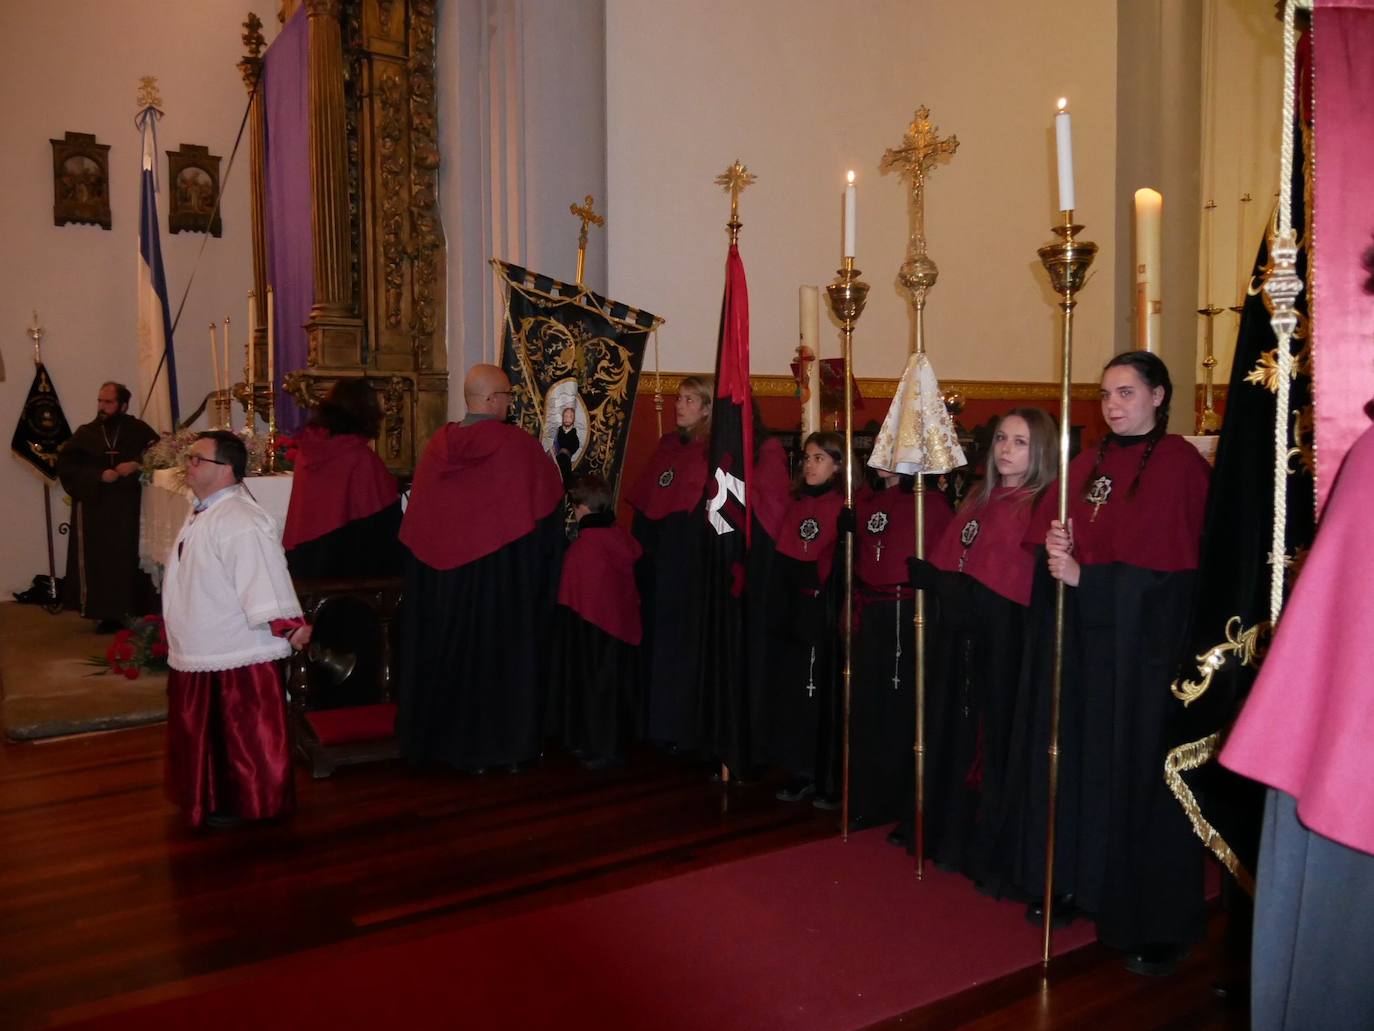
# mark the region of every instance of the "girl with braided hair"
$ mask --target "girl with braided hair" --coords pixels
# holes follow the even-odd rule
[[[1043,892],[1055,580],[1066,584],[1055,875],[1056,918],[1082,912],[1096,919],[1099,940],[1126,953],[1126,968],[1140,974],[1165,975],[1204,933],[1203,848],[1163,779],[1170,720],[1177,708],[1169,690],[1186,646],[1210,468],[1187,439],[1166,433],[1172,386],[1166,365],[1152,352],[1132,351],[1115,356],[1103,369],[1100,398],[1110,432],[1098,448],[1080,454],[1068,467],[1069,518],[1065,526],[1056,519],[1056,490],[1047,491],[1030,523],[1025,543],[1044,552],[1031,601],[1031,629],[1023,675],[1025,785],[1016,884],[1033,900]],[[1033,902],[1027,918],[1043,920],[1039,903]]]

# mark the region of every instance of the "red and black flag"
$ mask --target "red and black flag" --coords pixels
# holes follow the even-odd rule
[[[754,453],[753,413],[749,374],[749,314],[746,276],[736,243],[728,251],[715,374],[715,397],[712,405],[705,515],[707,524],[704,578],[701,719],[703,749],[738,772],[748,767],[747,742],[743,591],[750,534],[750,494]]]

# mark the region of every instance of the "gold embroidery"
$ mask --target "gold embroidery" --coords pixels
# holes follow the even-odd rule
[[[1214,733],[1204,738],[1175,748],[1167,754],[1164,769],[1166,783],[1186,813],[1194,831],[1204,844],[1235,878],[1239,885],[1253,897],[1255,890],[1253,876],[1241,863],[1228,844],[1202,814],[1195,795],[1183,780],[1182,774],[1196,769],[1215,757],[1219,748],[1220,734]]]
[[[1226,641],[1197,656],[1198,672],[1201,678],[1196,682],[1188,680],[1175,681],[1171,686],[1171,693],[1186,706],[1200,698],[1210,686],[1214,674],[1225,668],[1229,661],[1230,654],[1234,653],[1241,664],[1256,667],[1266,651],[1271,624],[1267,621],[1260,622],[1248,630],[1244,629],[1239,616],[1231,616],[1225,627]]]

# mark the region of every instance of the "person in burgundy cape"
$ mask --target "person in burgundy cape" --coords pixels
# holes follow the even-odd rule
[[[811,433],[804,445],[802,466],[792,501],[784,511],[771,574],[767,584],[770,619],[767,648],[768,677],[764,685],[760,717],[754,729],[756,761],[785,769],[790,778],[777,794],[778,799],[795,803],[819,793],[827,809],[839,790],[836,709],[840,655],[839,625],[843,587],[843,571],[835,561],[843,508],[844,444],[838,433]]]
[[[635,511],[632,531],[644,551],[636,569],[643,606],[646,720],[645,735],[652,742],[691,754],[700,747],[700,663],[703,572],[707,527],[704,510],[712,393],[710,382],[691,375],[681,382],[675,406],[676,430],[665,435],[625,498]]]
[[[640,601],[633,570],[642,549],[624,528],[616,525],[612,491],[601,477],[585,476],[576,481],[568,497],[578,521],[578,535],[564,555],[554,623],[549,701],[546,724],[551,736],[558,738],[590,769],[601,769],[622,763],[626,745],[637,733],[640,711],[640,646],[642,635]]]
[[[397,731],[403,753],[414,766],[439,763],[474,773],[498,766],[516,771],[539,757],[543,733],[542,708],[547,686],[546,660],[563,544],[563,488],[558,468],[533,436],[506,422],[512,393],[507,376],[496,366],[480,364],[469,369],[463,385],[468,415],[459,423],[448,423],[433,436],[420,459],[400,536],[408,551],[402,616]]]
[[[371,446],[380,428],[381,412],[374,389],[363,379],[344,379],[336,382],[296,441],[292,491],[283,536],[289,568],[295,578],[400,575],[403,558],[398,540],[401,512],[397,482]]]
[[[215,431],[200,434],[189,452],[186,480],[196,499],[169,557],[162,585],[169,654],[166,784],[169,794],[192,826],[229,826],[245,820],[264,820],[288,815],[295,806],[281,660],[309,643],[311,630],[302,617],[274,522],[241,484],[247,465],[246,445],[231,432]]]
[[[1020,774],[1008,767],[1027,613],[1035,569],[1035,554],[1022,544],[1036,503],[1058,476],[1055,422],[1040,409],[1026,408],[1009,412],[995,424],[983,479],[972,489],[931,552],[928,563],[910,559],[912,583],[928,591],[927,795],[925,840],[928,856],[995,891],[1008,866],[1007,849],[1000,839],[1008,780]],[[911,831],[913,814],[909,804],[890,840],[914,849]]]
[[[1015,882],[1033,900],[1043,893],[1054,598],[1053,576],[1067,584],[1055,874],[1056,919],[1078,910],[1094,916],[1100,941],[1127,954],[1126,968],[1141,974],[1164,975],[1204,932],[1203,848],[1163,780],[1169,716],[1177,708],[1169,689],[1186,648],[1210,469],[1189,441],[1166,432],[1172,387],[1166,365],[1151,352],[1133,351],[1117,355],[1104,367],[1100,391],[1102,411],[1110,431],[1099,447],[1078,454],[1068,469],[1069,526],[1058,525],[1056,490],[1047,490],[1031,521],[1026,543],[1046,547],[1033,590],[1023,691],[1031,711],[1017,725],[1031,729],[1021,760],[1011,760],[1025,786]],[[1044,920],[1038,901],[1032,903],[1028,919]]]
[[[1257,1031],[1374,1027],[1374,767],[1374,607],[1369,601],[1374,569],[1369,531],[1374,499],[1374,428],[1367,429],[1347,453],[1321,518],[1317,533],[1254,685],[1219,759],[1223,766],[1268,786],[1257,869],[1251,979],[1251,1021]]]
[[[874,469],[855,497],[855,620],[851,723],[851,758],[850,815],[853,828],[900,820],[913,789],[914,691],[914,594],[908,583],[907,558],[915,553],[914,478]],[[933,487],[924,494],[924,536],[927,543],[939,540],[953,514],[948,500]]]

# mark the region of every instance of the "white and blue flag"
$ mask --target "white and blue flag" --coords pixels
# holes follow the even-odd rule
[[[160,227],[157,205],[158,183],[156,173],[157,150],[156,121],[161,112],[149,105],[135,119],[142,135],[142,155],[138,271],[138,398],[139,417],[156,429],[164,432],[174,430],[179,417],[171,318],[160,245]]]

